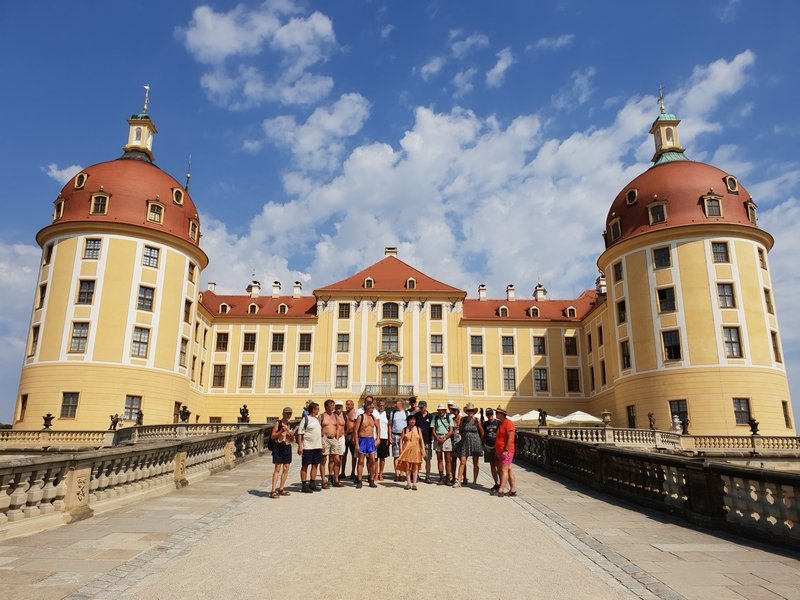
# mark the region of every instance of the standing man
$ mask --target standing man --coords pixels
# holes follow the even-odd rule
[[[287,496],[291,493],[285,490],[285,485],[290,465],[292,460],[291,447],[293,437],[291,428],[289,422],[292,415],[292,407],[284,407],[282,414],[282,418],[273,425],[270,436],[273,446],[272,452],[274,468],[272,479],[271,498],[277,498],[280,496]],[[277,488],[279,479],[281,481]]]
[[[377,448],[377,457],[378,463],[375,480],[379,481],[383,480],[385,464],[385,460],[389,455],[389,436],[388,417],[385,408],[385,401],[381,399],[377,401],[377,407],[374,413],[374,417],[378,421],[380,430],[379,435],[379,440]]]
[[[500,479],[496,459],[496,452],[495,448],[497,432],[499,421],[495,418],[494,411],[490,408],[486,409],[484,419],[484,409],[481,407],[481,422],[484,432],[484,462],[489,463],[494,483],[491,491],[495,492],[499,490]]]
[[[401,441],[403,433],[407,425],[407,417],[402,399],[398,398],[395,401],[395,408],[389,415],[389,424],[391,431],[391,445],[395,475],[395,481],[400,481],[404,479],[404,474],[399,472],[397,463],[401,450]]]
[[[342,460],[340,476],[340,480],[345,478],[346,474],[347,458],[348,450],[351,456],[351,479],[355,479],[356,458],[354,435],[354,429],[355,409],[353,400],[346,400],[344,415],[345,421],[345,449]]]
[[[357,417],[354,431],[358,438],[358,458],[357,469],[356,488],[360,489],[363,485],[362,481],[365,459],[367,464],[367,473],[370,487],[374,488],[378,485],[374,482],[375,468],[376,440],[379,434],[379,425],[373,414],[374,410],[374,404],[371,398],[366,401],[364,406],[365,412]]]
[[[516,496],[516,481],[512,466],[515,449],[515,427],[512,421],[507,418],[507,414],[505,409],[499,406],[495,411],[498,417],[499,423],[496,435],[496,441],[495,446],[496,458],[500,472],[500,482],[498,490],[492,494],[500,497],[507,496]],[[505,495],[504,490],[507,483],[509,486],[509,492]]]
[[[334,413],[334,402],[331,398],[324,402],[325,411],[320,418],[320,423],[322,430],[322,464],[321,469],[322,489],[328,489],[332,483],[335,487],[342,487],[339,478],[340,457],[343,452],[343,441],[340,434],[340,428],[344,428],[343,417]],[[330,482],[325,478],[326,462],[328,466],[328,478]]]
[[[437,407],[437,414],[432,417],[432,429],[434,444],[434,449],[436,452],[439,477],[437,485],[443,485],[451,479],[452,471],[451,455],[452,453],[452,443],[451,439],[454,427],[454,423],[451,415],[447,413],[446,405],[440,403]]]
[[[315,402],[310,402],[307,407],[308,413],[305,417],[302,417],[297,431],[298,455],[302,457],[301,468],[301,474],[302,492],[309,493],[322,490],[315,485],[318,468],[322,461],[322,435],[321,426],[317,417],[319,413],[319,405]],[[310,479],[308,475],[308,466],[311,466]]]
[[[431,424],[433,416],[427,409],[427,402],[423,400],[419,402],[419,409],[416,414],[416,425],[420,430],[423,440],[424,450],[423,457],[426,475],[425,480],[428,484],[432,483],[430,476],[430,472],[432,453],[432,437]]]
[[[411,396],[409,399],[409,408],[407,412],[408,417],[409,416],[418,412],[417,398],[415,396]]]

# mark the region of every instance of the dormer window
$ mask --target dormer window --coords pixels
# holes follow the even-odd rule
[[[198,237],[198,233],[199,227],[197,221],[191,220],[189,224],[189,238],[196,241]]]
[[[91,198],[90,210],[90,214],[107,214],[108,204],[108,196],[104,194],[93,194]]]
[[[173,201],[175,205],[181,206],[183,205],[184,193],[181,189],[177,188],[173,188],[172,193],[173,191]]]
[[[566,314],[567,318],[576,318],[576,310],[575,308],[570,306],[566,310]]]
[[[88,177],[85,173],[79,173],[74,180],[74,189],[77,190],[83,189]]]
[[[258,305],[254,303],[251,303],[248,307],[248,314],[256,314],[258,311]]]
[[[626,204],[629,206],[636,204],[638,197],[638,189],[634,188],[630,188],[626,193]]]
[[[229,310],[229,306],[225,303],[221,303],[219,306],[219,313],[222,314],[227,314]]]
[[[745,206],[747,213],[748,219],[752,225],[757,225],[757,207],[755,203],[751,200],[746,202],[745,201]]]
[[[704,210],[706,217],[723,217],[722,212],[721,197],[709,195],[702,198],[704,205]]]
[[[621,219],[616,217],[609,225],[609,230],[612,242],[615,241],[621,237]]]
[[[502,317],[508,317],[509,311],[508,313],[508,308],[505,306],[501,306],[498,311],[499,316]]]
[[[730,175],[723,178],[727,189],[729,193],[737,194],[739,190],[738,187],[738,182],[734,176],[730,176]]]
[[[164,206],[160,203],[153,201],[148,201],[147,206],[147,220],[153,223],[162,224],[164,215]]]
[[[539,308],[535,306],[534,306],[529,309],[529,313],[530,317],[535,318],[540,316]]]
[[[64,200],[58,199],[55,203],[54,211],[53,216],[53,220],[55,221],[59,219],[63,216],[64,204]]]
[[[413,278],[409,278],[406,283],[406,288],[409,289],[416,289],[416,280]]]
[[[660,224],[666,222],[667,219],[666,206],[664,201],[657,201],[659,202],[654,202],[647,206],[650,225]]]
[[[278,307],[278,314],[282,315],[287,313],[288,309],[288,307],[285,303],[281,303]]]
[[[374,281],[371,277],[367,277],[364,281],[364,288],[368,289],[372,289],[374,286]]]

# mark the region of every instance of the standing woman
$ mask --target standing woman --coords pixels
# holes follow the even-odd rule
[[[452,479],[450,483],[454,488],[459,481],[458,477],[459,467],[459,458],[461,451],[462,438],[461,429],[461,424],[463,417],[460,412],[459,404],[453,403],[449,405],[451,414],[453,418],[453,434],[452,438],[453,442],[452,461]]]
[[[285,485],[289,469],[292,459],[292,450],[291,445],[293,437],[292,429],[289,424],[292,414],[292,410],[289,406],[283,409],[282,418],[274,424],[270,435],[273,445],[272,454],[273,458],[274,470],[272,478],[271,498],[277,498],[280,496],[287,496],[291,493],[285,490]],[[276,491],[276,485],[280,476],[280,488]]]
[[[459,473],[456,479],[455,487],[459,486],[462,480],[466,481],[466,471],[467,459],[471,456],[473,460],[473,483],[476,483],[479,470],[479,458],[483,453],[483,428],[476,415],[477,410],[473,403],[469,402],[465,407],[466,416],[461,419],[461,432],[462,436],[459,455],[460,459]]]
[[[416,482],[417,484],[419,470],[423,459],[425,455],[425,451],[423,439],[421,431],[416,425],[416,414],[410,414],[407,418],[407,425],[403,432],[401,439],[401,450],[397,460],[398,470],[404,471],[406,475],[406,484],[404,489],[409,490],[417,490]]]

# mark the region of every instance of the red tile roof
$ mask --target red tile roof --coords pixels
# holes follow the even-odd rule
[[[549,299],[537,301],[532,298],[521,298],[512,300],[500,299],[488,299],[484,300],[468,299],[463,302],[463,320],[495,320],[502,321],[515,320],[538,321],[570,321],[577,322],[584,318],[597,304],[598,294],[597,290],[586,290],[577,299]],[[539,307],[539,317],[531,317],[529,311],[532,306]],[[499,311],[502,306],[508,307],[508,317],[499,317]],[[574,318],[567,318],[567,310],[570,306],[575,308],[576,314]]]
[[[442,292],[456,295],[465,296],[466,292],[438,281],[393,256],[387,256],[378,262],[343,280],[315,290],[314,294],[337,291],[364,292],[383,292],[392,291],[410,293],[406,285],[409,278],[413,278],[416,282],[415,292]],[[374,282],[374,288],[364,288],[364,282],[369,276]]]
[[[297,298],[290,296],[280,296],[276,298],[269,296],[263,296],[253,299],[248,295],[219,295],[207,289],[201,295],[201,304],[217,318],[234,317],[238,319],[244,318],[259,319],[316,319],[316,298],[312,296],[304,296]],[[278,313],[278,306],[283,303],[287,306],[287,312],[283,314]],[[253,314],[248,313],[249,306],[254,303],[258,306],[257,312]],[[220,313],[220,307],[223,303],[228,305],[228,313]]]

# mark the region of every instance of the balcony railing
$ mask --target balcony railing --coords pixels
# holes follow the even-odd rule
[[[366,385],[363,392],[362,397],[369,395],[376,397],[406,397],[414,395],[414,385]]]

